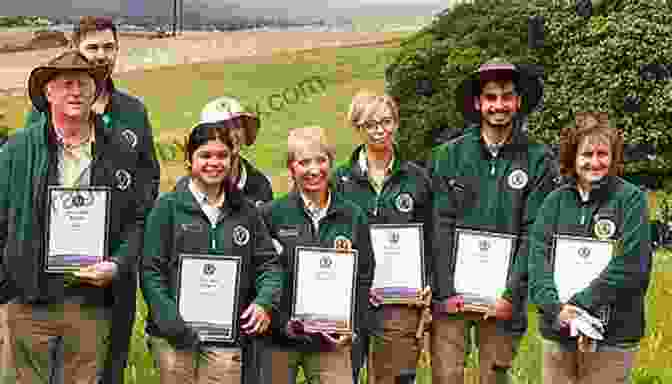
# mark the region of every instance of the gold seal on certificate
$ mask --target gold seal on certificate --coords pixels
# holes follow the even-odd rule
[[[423,224],[380,224],[370,226],[371,238],[376,264],[376,271],[372,287],[377,294],[383,298],[383,304],[417,304],[424,302],[421,293],[426,284],[425,280],[423,232]]]
[[[554,240],[553,258],[554,278],[560,301],[564,303],[577,293],[588,287],[593,280],[606,268],[612,257],[614,250],[614,241],[600,240],[592,238],[555,235]]]
[[[179,259],[179,269],[177,302],[179,312],[185,322],[195,329],[201,342],[233,345],[237,342],[239,322],[238,315],[239,301],[240,258],[220,255],[180,254]]]
[[[107,255],[108,243],[110,199],[111,193],[108,187],[65,188],[52,186],[48,190],[48,209],[46,239],[46,253],[44,263],[44,270],[49,273],[61,273],[79,270],[80,268],[102,262]]]
[[[297,247],[295,255],[293,301],[291,318],[302,321],[305,332],[321,332],[339,334],[352,334],[354,314],[354,303],[356,291],[357,258],[358,254],[356,250],[338,250],[331,248]]]
[[[464,310],[474,312],[486,312],[495,302],[505,288],[516,236],[505,234],[456,229],[455,253],[456,257],[454,280],[456,292],[464,297]]]

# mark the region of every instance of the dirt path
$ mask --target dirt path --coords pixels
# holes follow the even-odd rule
[[[350,32],[263,32],[237,31],[235,32],[187,32],[175,38],[153,39],[122,35],[121,39],[121,51],[116,69],[117,73],[154,68],[162,66],[218,61],[229,61],[247,58],[268,56],[283,51],[295,51],[327,47],[336,47],[366,45],[374,45],[401,35],[397,33],[372,32],[368,33]],[[22,95],[25,91],[25,84],[31,69],[57,55],[61,48],[0,54],[0,93]],[[30,38],[30,32],[0,32],[0,43]]]

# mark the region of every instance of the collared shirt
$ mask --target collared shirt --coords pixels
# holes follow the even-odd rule
[[[63,136],[61,131],[54,129],[58,145],[58,170],[59,184],[67,187],[90,186],[91,169],[90,168],[93,159],[92,152],[92,144],[95,140],[93,130],[89,139],[85,142],[79,145],[73,146],[66,146],[63,142]]]
[[[200,206],[202,210],[208,218],[212,226],[215,227],[222,213],[222,211],[219,207],[210,205],[208,202],[208,195],[202,192],[194,185],[193,180],[190,180],[188,187],[191,192]]]
[[[239,164],[240,173],[239,176],[239,180],[237,184],[237,188],[242,191],[246,184],[247,180],[247,173],[246,168],[242,161],[240,161]]]
[[[577,189],[581,198],[582,202],[586,203],[589,199],[590,193],[590,191],[584,191],[581,187],[581,186],[577,184]]]
[[[490,143],[486,136],[482,135],[483,139],[483,143],[484,142],[487,149],[491,154],[493,157],[497,157],[501,149],[505,144],[507,140],[508,139],[503,139],[501,142],[497,143]]]
[[[315,230],[319,232],[319,223],[321,219],[325,217],[329,207],[331,203],[331,192],[328,190],[327,203],[324,208],[319,207],[310,200],[302,193],[300,193],[304,204],[304,209],[309,216],[311,217]]]
[[[368,171],[368,159],[367,155],[366,146],[363,146],[360,152],[358,162],[362,173],[366,173],[369,181],[378,195],[382,190],[383,185],[386,180],[392,173],[395,160],[394,153],[393,154],[385,169],[385,173],[382,177],[377,175],[372,175],[372,173]]]

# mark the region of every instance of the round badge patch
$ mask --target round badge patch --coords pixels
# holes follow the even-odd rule
[[[132,177],[130,173],[126,170],[121,169],[116,171],[114,175],[117,181],[117,188],[120,190],[125,191],[130,185],[132,181]]]
[[[341,235],[337,235],[334,240],[334,247],[335,249],[348,251],[352,249],[352,246],[351,241],[348,237]]]
[[[403,213],[407,213],[412,211],[414,206],[414,201],[412,195],[408,193],[400,193],[395,200],[395,205],[398,211]]]
[[[121,135],[126,139],[129,144],[131,148],[135,148],[138,142],[138,139],[136,134],[130,130],[126,130],[122,131]]]
[[[248,243],[250,238],[250,234],[248,229],[241,225],[238,225],[234,227],[233,232],[233,241],[236,245],[240,246],[244,246]]]
[[[595,236],[599,239],[609,239],[615,234],[616,230],[616,225],[612,220],[608,219],[599,219],[594,225],[594,232]]]
[[[510,188],[518,190],[523,188],[527,185],[528,181],[528,176],[525,171],[521,169],[517,169],[512,172],[508,177],[508,184]]]

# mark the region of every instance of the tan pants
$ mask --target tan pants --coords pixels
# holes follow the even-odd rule
[[[222,349],[210,348],[203,350],[202,354],[198,356],[193,351],[186,351],[176,350],[164,339],[156,337],[151,337],[150,342],[152,353],[159,368],[161,384],[240,384],[242,369],[240,349]]]
[[[368,384],[395,384],[396,377],[400,375],[401,370],[408,369],[412,370],[416,368],[420,350],[416,334],[417,329],[420,318],[420,309],[403,305],[386,305],[382,307],[383,314],[382,335],[371,337],[367,368]]]
[[[306,384],[352,384],[353,380],[351,351],[352,349],[351,345],[345,345],[329,351],[315,352],[307,352],[289,351],[281,347],[273,348],[272,355],[272,367],[273,375],[272,384],[278,384],[297,383],[296,377],[299,367],[303,369]]]
[[[456,316],[435,315],[432,324],[431,346],[432,356],[432,384],[464,384],[465,350],[468,329],[466,325],[472,323],[477,327],[479,349],[480,379],[480,384],[495,384],[506,383],[510,380],[507,370],[512,364],[517,346],[517,341],[512,336],[501,334],[496,327],[495,319],[482,320],[482,314],[467,313]]]
[[[50,374],[49,359],[49,340],[58,337],[62,338],[64,346],[63,363],[63,377],[61,381],[66,384],[95,384],[97,367],[101,365],[106,356],[110,324],[108,311],[104,308],[71,304],[60,304],[35,306],[26,304],[10,304],[7,306],[8,332],[7,336],[12,343],[11,353],[13,354],[15,368],[7,371],[11,374],[5,379],[22,384],[46,383]],[[15,374],[14,381],[10,380]]]
[[[543,339],[543,384],[582,384],[605,383],[613,384],[630,383],[629,378],[636,350],[633,346],[629,348],[603,345],[598,345],[596,352],[578,352],[575,348],[569,349],[553,341]]]
[[[7,375],[13,377],[14,361],[11,347],[14,343],[10,341],[7,321],[8,319],[8,304],[4,304],[0,306],[0,378]],[[2,383],[1,379],[0,383]]]

